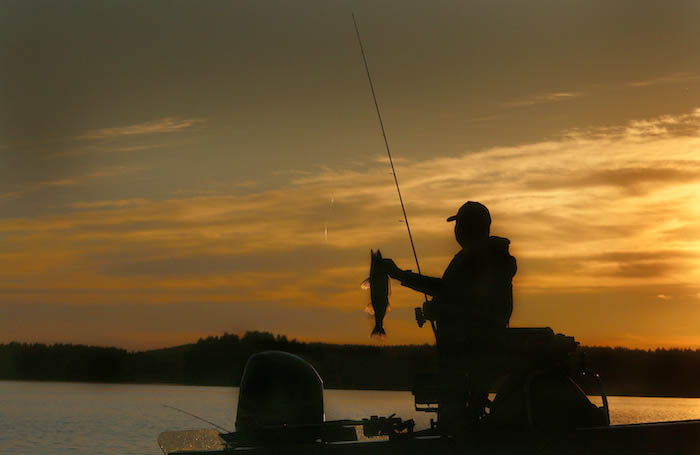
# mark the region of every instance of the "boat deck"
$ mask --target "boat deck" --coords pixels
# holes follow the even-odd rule
[[[700,420],[681,421],[620,425],[580,429],[561,433],[540,433],[528,432],[506,433],[493,431],[481,432],[477,437],[461,438],[430,436],[403,437],[398,439],[324,443],[320,442],[295,444],[248,447],[222,448],[211,450],[185,450],[164,452],[169,455],[357,455],[413,455],[462,454],[488,455],[511,454],[525,455],[534,454],[552,454],[640,455],[644,454],[673,455],[700,454]]]

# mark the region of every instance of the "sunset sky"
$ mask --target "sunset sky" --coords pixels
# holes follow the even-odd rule
[[[458,249],[448,218],[467,200],[481,201],[492,211],[492,234],[508,237],[518,265],[512,326],[549,326],[589,345],[700,348],[700,2],[678,0],[670,7],[659,1],[321,1],[6,1],[0,1],[0,340],[84,343],[142,349],[188,343],[208,335],[264,330],[303,340],[367,343],[373,323],[363,310],[370,296],[359,287],[369,271],[370,249],[378,248],[401,267],[416,270],[351,19],[357,16],[423,272],[438,277]],[[423,297],[394,283],[385,344],[433,342],[431,331],[417,328],[412,313]]]

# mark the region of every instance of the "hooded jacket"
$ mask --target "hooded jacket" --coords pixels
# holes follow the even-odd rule
[[[448,332],[455,330],[463,331],[465,327],[480,328],[502,328],[507,327],[513,308],[512,279],[517,270],[516,260],[508,251],[510,241],[506,238],[491,236],[472,246],[457,253],[449,264],[441,278],[436,278],[405,271],[400,278],[402,285],[432,296],[437,317],[439,331]]]

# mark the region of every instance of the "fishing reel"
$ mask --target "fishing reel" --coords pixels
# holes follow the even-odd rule
[[[433,322],[437,320],[435,312],[434,302],[431,300],[426,300],[421,307],[414,307],[416,322],[421,329],[427,320]]]

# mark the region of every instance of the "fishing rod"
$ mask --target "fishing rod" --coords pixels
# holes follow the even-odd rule
[[[401,192],[400,188],[387,137],[376,95],[360,34],[356,18],[353,11],[352,16],[354,25],[367,76],[376,111],[378,118],[385,146],[388,156],[403,215],[417,269],[419,275],[422,275],[416,251]],[[434,321],[430,320],[430,324],[437,341],[436,328]],[[428,296],[424,294],[427,302]]]
[[[172,409],[180,412],[195,418],[199,420],[209,424],[227,433],[231,433],[231,431],[216,424],[212,422],[200,417],[189,412],[169,405],[163,404],[164,407]]]

